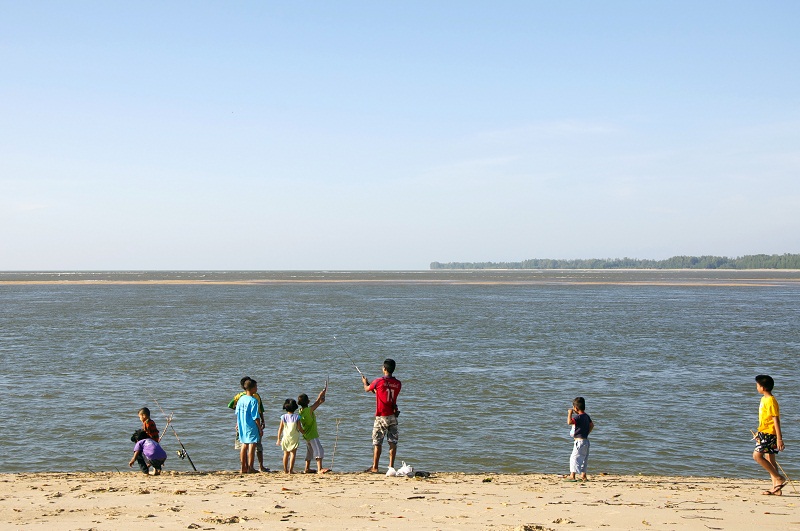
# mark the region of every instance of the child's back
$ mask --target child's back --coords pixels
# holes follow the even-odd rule
[[[300,434],[298,427],[300,420],[300,416],[296,413],[288,413],[288,412],[281,416],[284,427],[282,435],[281,444],[282,449],[286,452],[290,452],[295,450],[299,447]]]

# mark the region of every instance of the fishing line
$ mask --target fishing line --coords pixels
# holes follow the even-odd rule
[[[335,343],[349,359],[351,363],[360,375],[361,377],[367,379],[364,375],[360,370],[353,359],[349,352],[337,341],[337,338],[334,334],[333,338]]]
[[[342,419],[340,418],[336,418],[336,433],[334,446],[331,463],[331,469],[333,469],[335,461],[335,455],[338,441],[338,437],[339,425]]]

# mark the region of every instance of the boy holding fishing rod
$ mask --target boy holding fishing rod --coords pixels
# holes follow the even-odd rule
[[[370,383],[360,370],[364,391],[374,393],[376,397],[376,411],[372,434],[373,444],[373,466],[365,471],[377,474],[379,461],[382,451],[382,444],[385,437],[388,441],[389,447],[389,467],[394,469],[398,438],[398,426],[397,417],[399,413],[396,403],[402,385],[400,381],[392,376],[396,366],[394,359],[386,359],[382,366],[383,376]]]
[[[764,495],[782,495],[782,490],[786,483],[786,479],[780,473],[776,455],[779,451],[783,451],[785,447],[782,436],[779,413],[779,405],[772,393],[774,382],[773,378],[767,375],[759,375],[755,377],[757,391],[762,395],[759,408],[759,423],[758,430],[754,437],[756,445],[752,458],[770,474],[772,481],[772,488],[761,493]]]

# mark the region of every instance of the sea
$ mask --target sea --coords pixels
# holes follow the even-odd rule
[[[609,270],[437,271],[314,271],[0,272],[0,472],[89,471],[128,471],[139,407],[148,407],[163,436],[168,470],[192,471],[190,461],[177,455],[184,447],[198,471],[238,470],[234,413],[227,406],[245,374],[257,380],[266,411],[265,466],[280,469],[282,454],[275,442],[283,401],[304,392],[313,398],[328,383],[327,400],[316,412],[326,465],[340,472],[357,472],[371,465],[371,432],[376,398],[363,390],[355,365],[371,379],[379,377],[384,358],[397,360],[396,377],[401,380],[398,458],[418,470],[478,473],[567,473],[571,446],[566,416],[574,397],[583,396],[595,427],[590,437],[589,473],[763,478],[765,474],[752,459],[751,429],[756,429],[759,398],[753,377],[767,373],[774,378],[787,450],[778,457],[789,475],[800,473],[800,271],[649,271]],[[299,469],[306,452],[298,451]]]

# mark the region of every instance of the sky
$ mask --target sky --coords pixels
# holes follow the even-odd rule
[[[0,270],[421,270],[434,261],[516,261],[533,258],[665,258],[676,255],[735,255],[800,253],[800,1],[545,1],[125,2],[0,0]]]

